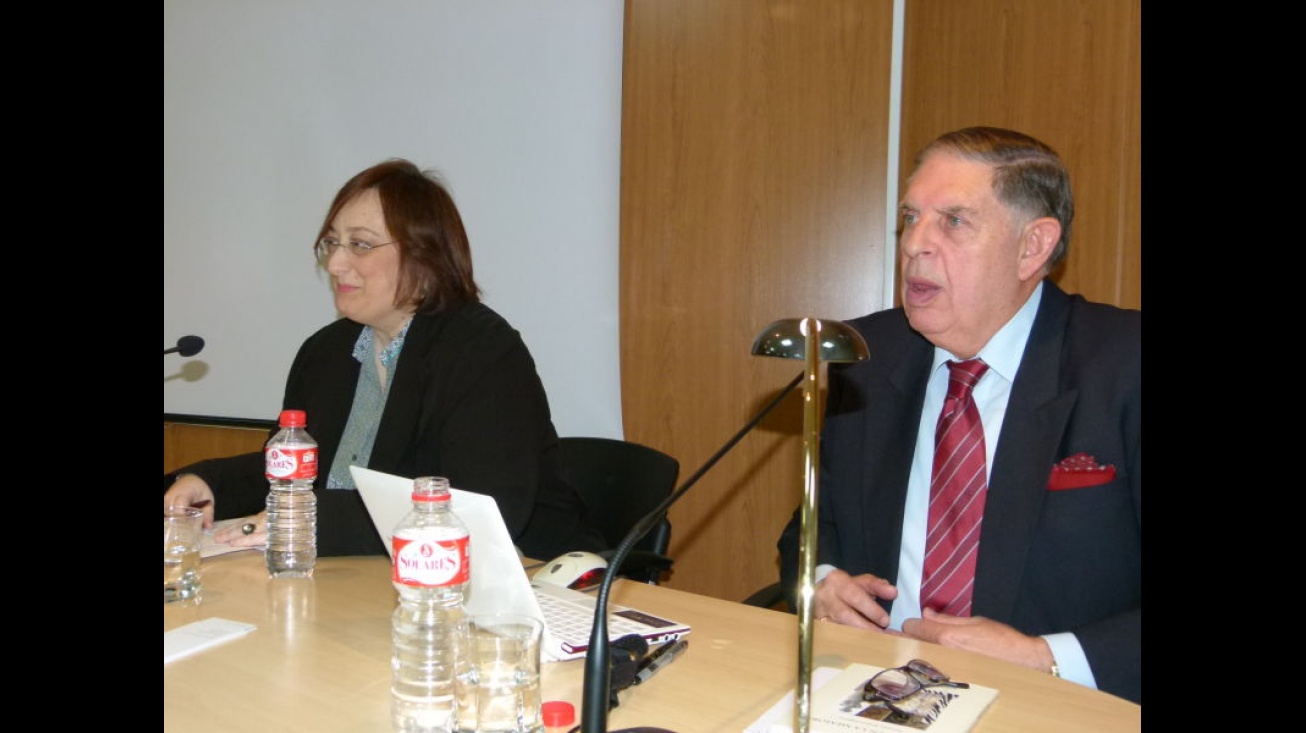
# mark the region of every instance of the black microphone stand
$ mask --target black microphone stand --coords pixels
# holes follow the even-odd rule
[[[593,627],[585,660],[581,714],[581,733],[607,733],[607,719],[611,680],[611,660],[607,618],[608,600],[612,584],[631,549],[664,517],[668,509],[683,495],[739,441],[775,408],[803,379],[805,372],[800,372],[775,398],[754,417],[685,482],[634,526],[619,545],[612,558],[598,590]],[[630,733],[662,729],[630,728],[614,733]]]

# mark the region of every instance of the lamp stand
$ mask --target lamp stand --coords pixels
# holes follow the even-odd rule
[[[820,396],[819,371],[820,321],[811,317],[803,319],[800,330],[805,333],[805,369],[803,386],[804,428],[803,448],[804,456],[804,493],[800,519],[800,559],[798,624],[799,634],[798,683],[796,688],[795,729],[796,733],[807,733],[810,726],[810,703],[812,670],[814,573],[816,553],[817,521],[817,484],[819,472]]]

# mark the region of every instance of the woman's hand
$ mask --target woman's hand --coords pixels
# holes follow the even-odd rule
[[[204,517],[202,526],[206,529],[213,527],[214,510],[214,495],[211,489],[204,480],[193,474],[183,474],[177,478],[164,494],[164,507],[177,506],[184,506],[202,508]]]
[[[215,532],[214,541],[236,547],[249,547],[266,545],[267,539],[267,512],[263,511],[257,514],[232,523]]]

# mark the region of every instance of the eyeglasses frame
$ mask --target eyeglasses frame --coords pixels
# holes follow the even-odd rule
[[[367,256],[377,249],[388,245],[397,244],[398,240],[374,244],[366,242],[342,241],[334,237],[324,236],[315,243],[315,254],[320,262],[326,262],[334,251],[342,248],[355,258]],[[359,244],[366,245],[366,249],[359,249]]]
[[[969,689],[969,683],[952,680],[931,663],[921,659],[913,659],[901,666],[883,669],[868,679],[862,689],[862,698],[863,702],[882,703],[897,715],[909,718],[910,714],[894,704],[913,696],[928,688],[941,687],[950,687],[956,689]],[[874,683],[884,675],[893,672],[901,673],[914,684],[914,689],[896,696],[888,696],[877,687]]]

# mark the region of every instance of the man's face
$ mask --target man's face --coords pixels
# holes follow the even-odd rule
[[[901,205],[900,257],[902,302],[912,327],[934,344],[961,358],[971,358],[1014,315],[1038,283],[1038,268],[1026,253],[1026,218],[1002,205],[992,190],[990,167],[946,152],[937,152],[928,156],[909,180]],[[1036,264],[1047,260],[1045,251]]]

